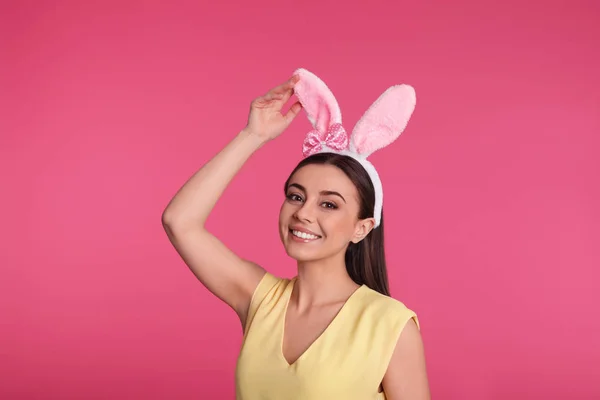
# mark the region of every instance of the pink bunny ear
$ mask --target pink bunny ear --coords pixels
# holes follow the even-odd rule
[[[416,103],[416,97],[415,90],[410,85],[397,85],[389,88],[374,102],[357,123],[354,128],[351,136],[350,145],[350,150],[367,157],[374,152],[390,144],[398,138],[405,128],[414,110]]]
[[[296,84],[294,90],[296,95],[307,115],[309,120],[315,129],[321,134],[325,134],[330,126],[334,124],[341,124],[341,112],[338,104],[333,94],[323,81],[312,73],[301,68],[296,70],[294,74],[300,75],[300,79]]]

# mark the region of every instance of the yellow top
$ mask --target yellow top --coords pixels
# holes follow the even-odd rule
[[[327,328],[294,363],[289,364],[283,356],[282,347],[285,315],[295,279],[281,279],[267,272],[257,287],[251,301],[243,341],[236,368],[236,395],[238,400],[317,400],[324,399],[363,400],[382,400],[386,397],[379,389],[398,339],[403,328],[412,317],[419,326],[416,314],[399,301],[379,293],[363,285],[353,293]]]

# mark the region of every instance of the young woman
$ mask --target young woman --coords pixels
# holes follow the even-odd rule
[[[430,398],[423,346],[416,314],[389,295],[383,242],[382,191],[376,172],[364,158],[346,150],[348,137],[341,126],[341,115],[333,96],[319,79],[305,70],[298,70],[290,79],[252,102],[247,125],[227,146],[192,176],[176,194],[163,212],[162,222],[169,239],[184,261],[204,286],[236,312],[242,324],[244,336],[236,371],[236,391],[238,399],[251,400],[257,399],[424,400]],[[280,212],[279,229],[281,240],[288,255],[297,261],[297,275],[291,279],[277,278],[257,264],[237,256],[205,228],[205,222],[215,204],[234,176],[252,154],[285,131],[303,107],[316,130],[305,141],[305,157],[292,172],[284,187],[285,195]],[[372,106],[393,108],[391,99],[403,87]],[[285,114],[281,110],[295,92],[299,99]],[[410,108],[405,120],[389,126],[401,132],[411,112]],[[379,124],[390,120],[389,116],[383,116]],[[361,126],[363,131],[369,131],[365,121]],[[323,139],[324,131],[328,131],[328,139]]]

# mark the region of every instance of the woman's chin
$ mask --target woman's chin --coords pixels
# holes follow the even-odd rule
[[[313,249],[299,248],[293,244],[284,247],[288,256],[295,260],[299,262],[303,262],[312,261],[318,259],[319,255]]]

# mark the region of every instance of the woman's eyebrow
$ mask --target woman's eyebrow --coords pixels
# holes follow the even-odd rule
[[[321,191],[320,194],[325,195],[332,195],[339,196],[346,204],[346,201],[343,196],[339,193],[335,191],[325,190],[327,191]]]
[[[295,187],[302,191],[306,193],[306,189],[301,185],[296,183],[292,183],[288,185],[288,190],[291,187]]]

